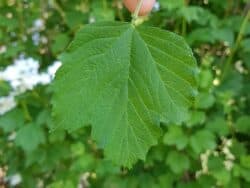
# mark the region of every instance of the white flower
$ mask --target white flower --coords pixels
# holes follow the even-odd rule
[[[42,73],[42,75],[41,73],[39,77],[36,78],[38,78],[37,83],[39,83],[43,85],[46,85],[50,83],[51,81],[51,76],[50,75],[46,73]]]
[[[53,64],[48,67],[48,73],[53,79],[55,75],[55,74],[60,67],[61,67],[62,63],[59,61],[55,61]]]
[[[56,72],[62,64],[60,61],[56,61],[51,65],[48,68],[46,72],[39,73],[39,63],[38,61],[33,59],[34,58],[26,58],[22,57],[20,58],[15,60],[13,64],[7,67],[4,71],[0,72],[0,80],[4,80],[10,83],[11,86],[13,90],[9,96],[0,98],[0,115],[2,115],[7,112],[14,108],[15,108],[16,104],[14,97],[28,90],[29,90],[33,89],[36,85],[40,84],[45,85],[49,84],[53,79],[55,75]]]
[[[32,35],[32,40],[35,46],[36,44],[36,46],[39,45],[40,39],[40,33],[36,32]]]
[[[21,183],[22,182],[22,178],[20,174],[13,174],[15,175],[11,176],[8,178],[11,186],[15,186]]]
[[[7,47],[3,45],[4,46],[0,46],[0,54],[2,54],[6,52],[7,51]]]
[[[5,97],[1,97],[0,100],[0,115],[2,115],[14,108],[16,107],[16,103],[13,95],[12,95]]]
[[[45,27],[44,20],[39,18],[40,19],[36,19],[33,23],[34,30],[39,31],[39,30],[43,30]]]
[[[225,160],[227,161],[224,161],[224,165],[227,170],[230,171],[231,171],[234,165],[233,161],[229,160]]]
[[[12,132],[8,137],[8,141],[12,141],[15,140],[16,136],[16,132]]]

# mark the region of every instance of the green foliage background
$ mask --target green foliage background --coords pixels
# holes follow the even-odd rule
[[[9,177],[18,173],[22,176],[22,182],[16,187],[28,187],[72,188],[78,185],[94,187],[120,188],[125,187],[157,188],[176,187],[219,187],[246,188],[250,187],[250,78],[249,74],[250,66],[250,36],[249,11],[250,5],[247,0],[192,0],[188,1],[180,0],[160,0],[160,10],[154,12],[145,19],[143,24],[162,28],[175,32],[183,36],[192,48],[196,57],[200,69],[199,78],[199,94],[195,103],[189,114],[189,120],[180,125],[162,125],[165,134],[159,140],[159,144],[151,149],[147,156],[146,161],[139,161],[130,171],[115,165],[103,157],[103,153],[91,138],[89,128],[82,128],[70,133],[61,130],[49,131],[53,125],[51,107],[52,86],[38,86],[31,91],[26,92],[16,98],[18,104],[16,108],[0,117],[0,167],[6,174],[0,178],[0,187],[9,186]],[[0,46],[6,45],[8,51],[0,54],[0,70],[11,64],[21,53],[39,60],[42,71],[63,52],[78,30],[90,22],[97,21],[130,21],[130,15],[123,7],[120,0],[52,0],[48,1],[38,0],[0,0]],[[37,18],[43,19],[47,28],[38,32],[49,40],[46,44],[34,45],[29,29]],[[7,96],[10,89],[8,83],[0,81],[0,96]],[[15,133],[15,139],[8,138]]]

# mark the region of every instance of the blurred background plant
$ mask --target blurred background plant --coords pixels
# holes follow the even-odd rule
[[[96,146],[94,142],[90,137],[90,131],[87,127],[71,133],[60,131],[49,131],[53,124],[50,101],[52,92],[50,85],[56,71],[62,63],[57,60],[58,55],[65,49],[74,36],[76,31],[87,24],[99,21],[130,21],[130,15],[119,0],[0,0],[0,187],[31,187],[66,188],[105,187],[111,188],[134,187],[148,188],[187,187],[215,187],[246,188],[250,187],[250,59],[250,0],[158,0],[151,15],[143,18],[143,24],[154,26],[173,31],[183,36],[192,48],[200,68],[199,79],[199,94],[194,106],[190,111],[190,119],[182,125],[172,125],[162,126],[166,132],[159,141],[159,145],[150,150],[145,162],[141,161],[136,164],[132,170],[123,169],[104,159],[103,154]]]

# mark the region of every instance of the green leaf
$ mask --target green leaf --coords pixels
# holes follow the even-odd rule
[[[28,124],[30,125],[26,125],[19,129],[17,133],[15,143],[16,141],[16,145],[22,147],[23,149],[24,150],[28,152],[35,150],[38,146],[40,144],[45,142],[45,136],[43,131],[40,127],[35,124]]]
[[[247,154],[247,149],[244,143],[240,142],[236,140],[233,140],[233,143],[231,149],[232,154],[237,158],[241,158],[239,157],[243,156]]]
[[[105,5],[102,1],[93,1],[95,2],[91,3],[91,7],[93,11],[91,12],[90,19],[95,19],[93,20],[97,22],[104,21],[111,21],[115,19],[115,14],[113,6],[112,8],[107,6],[109,3]]]
[[[205,112],[201,111],[192,111],[190,114],[190,116],[187,122],[187,126],[190,127],[196,126],[197,125],[201,125],[205,122],[206,118],[206,116]]]
[[[182,38],[172,33],[155,28],[147,27],[135,27],[127,23],[115,23],[100,23],[87,26],[78,33],[76,38],[70,46],[68,52],[63,55],[61,59],[64,63],[62,67],[58,72],[53,86],[54,90],[53,105],[54,109],[56,126],[72,131],[86,125],[92,125],[92,136],[96,141],[98,145],[104,148],[105,155],[116,163],[129,167],[139,159],[144,159],[148,150],[151,146],[156,144],[160,134],[160,122],[181,122],[187,118],[187,110],[193,102],[196,91],[196,80],[195,76],[197,72],[196,62],[191,51]]]
[[[204,92],[200,93],[199,94],[197,97],[196,103],[196,107],[202,109],[207,109],[213,106],[215,102],[215,98],[212,94]]]
[[[212,86],[213,82],[213,75],[211,71],[209,70],[204,70],[200,73],[199,78],[199,84],[202,89],[208,89]]]
[[[75,157],[83,155],[85,152],[85,148],[84,144],[80,143],[82,142],[77,142],[79,143],[72,144],[70,150],[71,148],[71,153],[73,157]]]
[[[220,117],[217,117],[212,119],[206,124],[206,128],[210,130],[216,134],[218,134],[220,136],[225,136],[229,134],[230,133],[229,126],[224,118]]]
[[[52,45],[52,50],[54,54],[57,54],[58,52],[62,52],[67,46],[70,40],[70,39],[67,34],[61,34],[57,35],[54,39],[54,41]]]
[[[170,10],[183,7],[185,6],[185,4],[184,0],[159,0],[161,7],[170,9]]]
[[[209,171],[211,174],[217,181],[220,185],[227,185],[229,182],[231,178],[230,171],[226,169],[224,165],[224,161],[223,157],[217,156],[210,156],[208,160],[208,167]]]
[[[193,150],[198,154],[207,150],[208,149],[214,149],[216,146],[215,137],[213,133],[209,131],[205,130],[199,130],[201,131],[197,131],[194,135],[193,134],[190,140],[190,144]]]
[[[200,185],[200,187],[205,188],[209,188],[213,187],[216,183],[214,178],[209,175],[205,174],[203,174],[196,180],[196,182],[197,180]]]
[[[0,128],[4,130],[4,132],[8,133],[13,131],[22,126],[23,125],[25,120],[24,119],[23,112],[19,109],[15,109],[11,111],[10,111],[5,114],[1,116],[0,117]]]
[[[3,96],[7,96],[11,90],[11,87],[9,83],[5,81],[0,80],[0,97]]]
[[[243,116],[239,118],[236,123],[236,130],[242,133],[248,134],[250,131],[250,116]]]
[[[208,165],[207,163],[209,171],[216,172],[214,171],[219,171],[219,170],[224,168],[224,166],[223,162],[224,162],[222,157],[218,156],[210,156],[208,159]]]
[[[247,156],[241,156],[240,158],[240,162],[243,167],[250,168],[250,155],[245,155]]]
[[[74,188],[75,187],[73,183],[69,180],[66,180],[62,181],[57,181],[49,185],[48,188],[63,188],[61,187]]]
[[[243,178],[248,182],[250,182],[250,172],[249,168],[245,168],[241,167],[240,169],[240,173]]]
[[[250,52],[249,45],[250,47],[250,38],[246,38],[248,39],[243,40],[241,44],[242,47],[245,52]]]
[[[87,19],[87,16],[81,12],[79,11],[68,11],[70,12],[66,12],[65,17],[66,24],[72,29],[76,28],[76,27],[80,26],[80,24],[86,23]]]
[[[188,143],[188,138],[184,133],[182,130],[182,128],[177,126],[170,126],[166,134],[164,135],[163,142],[168,145],[174,145],[180,150],[185,148]]]
[[[231,176],[230,171],[227,170],[223,168],[217,171],[213,172],[213,176],[217,179],[218,183],[218,184],[226,186],[224,185],[226,185],[230,182]]]
[[[173,172],[178,174],[189,168],[190,164],[189,158],[185,154],[175,151],[171,151],[168,155],[166,162],[170,167]]]
[[[164,188],[173,187],[173,183],[176,177],[175,174],[166,172],[167,173],[160,176],[158,176],[159,186],[159,188]]]
[[[60,141],[64,141],[66,132],[63,130],[59,130],[61,131],[54,131],[49,134],[48,138],[50,142],[50,143],[54,143]]]

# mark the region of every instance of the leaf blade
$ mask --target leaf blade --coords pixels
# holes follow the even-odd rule
[[[116,163],[130,168],[138,159],[144,160],[147,152],[151,146],[155,145],[161,133],[160,126],[160,122],[167,121],[172,121],[177,122],[182,120],[185,116],[187,109],[190,104],[181,104],[168,93],[167,83],[162,77],[152,54],[147,44],[141,35],[142,31],[126,23],[101,23],[87,26],[77,34],[76,38],[69,48],[68,52],[61,57],[64,64],[57,74],[53,88],[54,88],[53,106],[57,125],[68,130],[75,130],[83,126],[92,125],[92,136],[99,146],[103,148],[106,156]],[[182,50],[191,50],[184,46]],[[172,37],[173,33],[168,35]],[[160,34],[163,32],[156,31]],[[176,46],[178,47],[178,40]]]

